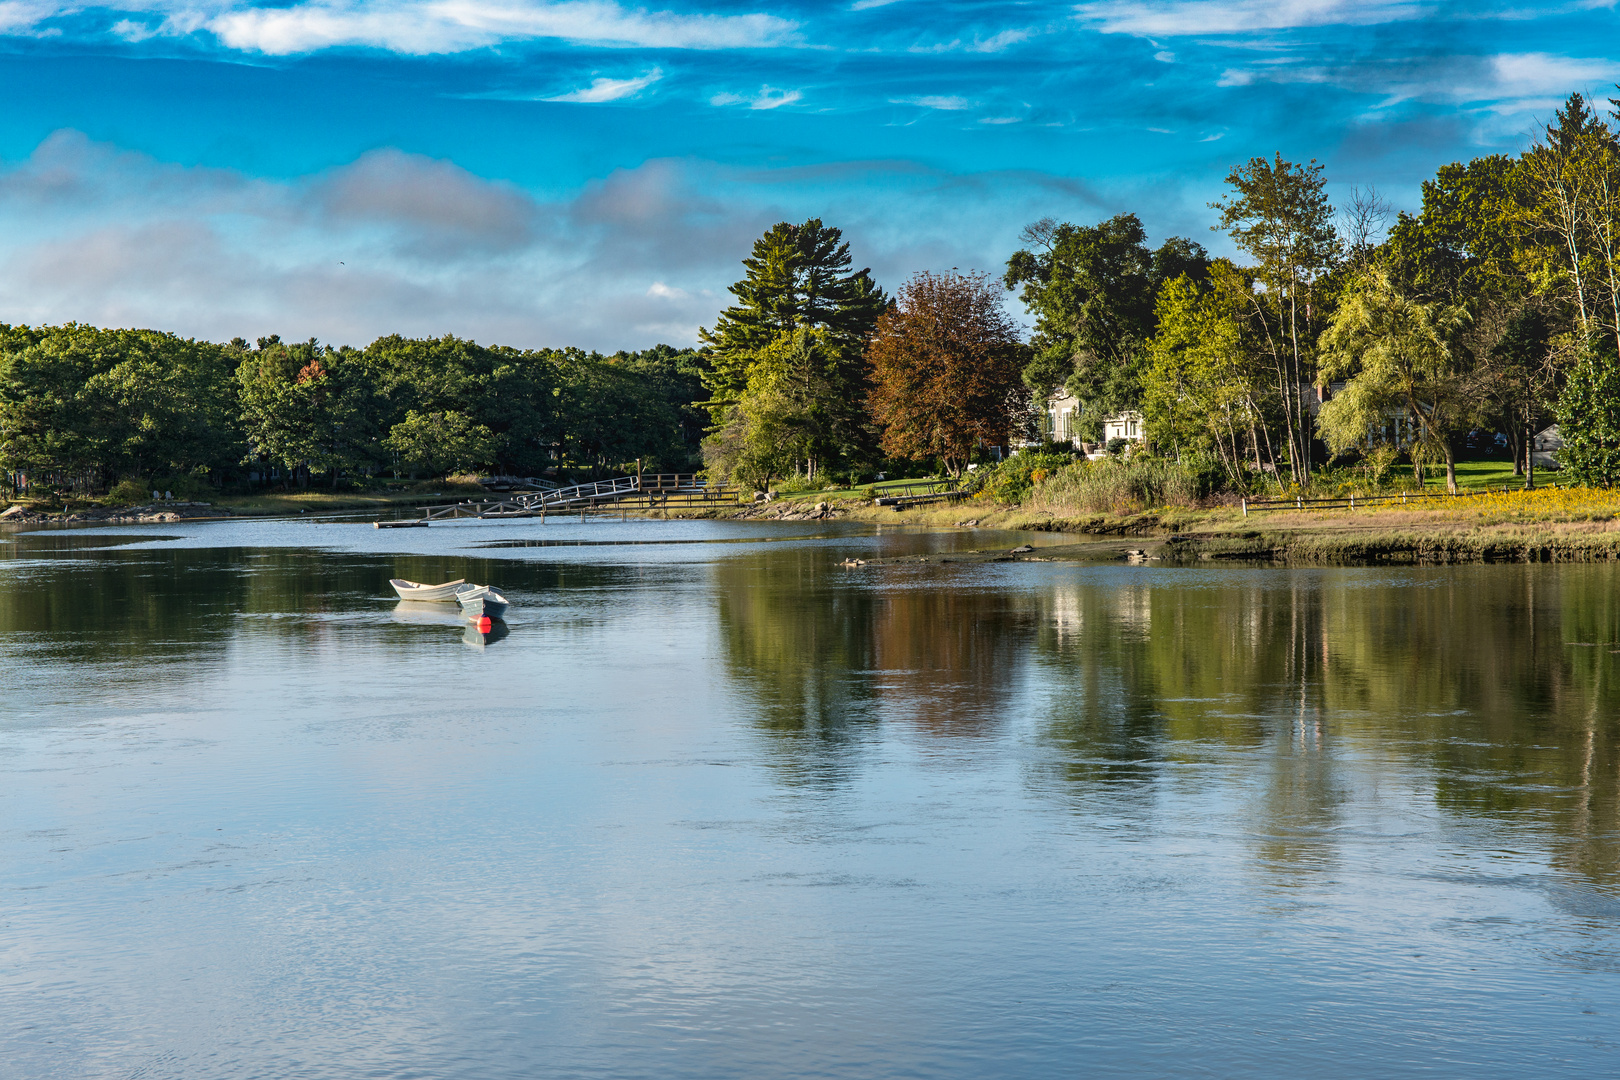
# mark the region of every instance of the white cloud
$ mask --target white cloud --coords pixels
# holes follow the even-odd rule
[[[729,92],[716,93],[709,100],[710,104],[716,106],[745,105],[754,110],[769,110],[796,103],[804,98],[800,90],[784,90],[766,85],[756,94],[740,94]]]
[[[1160,50],[1154,54],[1153,58],[1157,61],[1165,63],[1173,63],[1177,60],[1175,53],[1167,50]]]
[[[989,53],[999,52],[1013,45],[1029,39],[1033,33],[1033,29],[1009,29],[1001,31],[987,39],[977,41],[970,47],[970,51]]]
[[[158,35],[160,31],[151,27],[147,24],[125,19],[114,24],[110,29],[113,34],[132,43],[137,43]]]
[[[972,107],[973,103],[964,97],[958,96],[925,95],[915,97],[890,99],[890,104],[899,104],[912,105],[935,110],[948,111],[961,111]]]
[[[1563,57],[1545,52],[1488,56],[1455,56],[1331,66],[1276,63],[1224,70],[1216,85],[1237,88],[1260,82],[1283,84],[1323,84],[1380,96],[1384,107],[1411,100],[1461,105],[1485,105],[1498,112],[1534,112],[1560,100],[1572,90],[1613,83],[1620,78],[1620,60]]]
[[[65,13],[58,4],[33,0],[0,0],[0,33],[18,33],[33,29],[38,23],[51,16]]]
[[[850,8],[851,11],[859,11],[882,7],[899,1],[897,0],[857,0]]]
[[[638,77],[625,79],[596,78],[588,87],[546,99],[555,102],[599,103],[621,99],[635,94],[662,79],[662,71],[656,68]]]
[[[525,348],[569,344],[608,350],[695,342],[696,326],[712,324],[751,244],[772,223],[818,215],[844,229],[861,265],[870,265],[887,288],[919,268],[994,267],[1004,258],[1019,223],[1050,213],[1078,220],[1100,213],[1105,203],[1076,180],[1031,173],[956,175],[894,163],[839,161],[761,172],[690,159],[658,159],[607,174],[569,197],[545,200],[509,183],[482,178],[450,162],[384,148],[319,174],[270,181],[227,170],[169,164],[64,130],[47,138],[22,162],[0,162],[0,287],[9,321],[36,324],[80,320],[102,325],[149,326],[217,340],[268,334],[360,345],[384,333],[461,335]]]
[[[1029,39],[1036,32],[1031,28],[1004,30],[988,38],[977,38],[966,42],[961,39],[927,45],[912,45],[908,51],[921,54],[938,54],[963,51],[967,52],[992,53],[1001,52],[1013,45]]]
[[[1479,100],[1485,97],[1522,97],[1551,95],[1561,98],[1572,90],[1600,84],[1610,84],[1620,77],[1620,63],[1607,59],[1573,58],[1544,53],[1501,55],[1491,58],[1490,73],[1492,77],[1486,83],[1491,92],[1471,99]],[[1456,89],[1461,92],[1471,92],[1461,88]],[[1471,100],[1460,96],[1457,100]]]
[[[517,0],[316,0],[287,7],[254,7],[211,14],[200,22],[230,48],[273,55],[304,53],[340,46],[367,46],[413,55],[452,53],[494,45],[502,41],[547,38],[608,47],[715,49],[757,47],[792,43],[797,24],[768,14],[712,15],[625,8],[612,0],[564,0],[552,3]],[[174,24],[175,32],[189,32],[181,23]]]
[[[1081,20],[1102,30],[1144,36],[1182,36],[1198,34],[1222,34],[1297,27],[1335,25],[1366,25],[1414,19],[1426,14],[1431,5],[1413,0],[1174,0],[1165,4],[1138,0],[1103,0],[1078,5],[1076,11]]]
[[[1005,116],[1001,117],[987,117],[981,118],[978,122],[982,124],[993,125],[1003,125],[1014,124],[1022,122],[1022,117]]]

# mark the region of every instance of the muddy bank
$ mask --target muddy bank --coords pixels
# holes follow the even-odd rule
[[[1226,562],[1314,565],[1440,564],[1474,562],[1590,562],[1620,559],[1620,532],[1515,535],[1505,531],[1449,534],[1429,533],[1366,535],[1326,532],[1180,534],[1152,539],[1096,539],[1076,543],[926,554],[844,562],[849,567],[935,563],[1036,562],[1118,562],[1145,565],[1191,565]]]

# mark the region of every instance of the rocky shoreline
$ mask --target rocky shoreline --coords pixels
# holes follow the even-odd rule
[[[15,505],[0,513],[0,524],[78,524],[91,523],[114,524],[158,523],[192,519],[231,516],[229,511],[205,502],[166,501],[131,507],[103,508],[65,513],[52,513],[28,509],[20,505]]]

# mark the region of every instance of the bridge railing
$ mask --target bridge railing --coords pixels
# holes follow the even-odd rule
[[[583,511],[603,505],[645,500],[649,505],[666,507],[708,504],[734,497],[735,491],[722,484],[712,483],[696,474],[672,473],[645,473],[577,484],[546,491],[510,494],[490,499],[463,502],[452,506],[423,507],[426,520],[466,516],[481,517],[524,517],[562,511]]]

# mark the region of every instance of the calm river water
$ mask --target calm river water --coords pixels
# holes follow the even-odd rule
[[[1043,538],[711,523],[468,523],[415,531],[298,521],[191,524],[0,536],[0,1077],[222,1078],[1607,1077],[1620,1074],[1620,568],[1606,565],[1363,569],[1191,568],[1023,563],[840,567],[843,557]],[[515,602],[504,635],[482,640],[449,615],[396,611],[387,578],[491,581]]]

